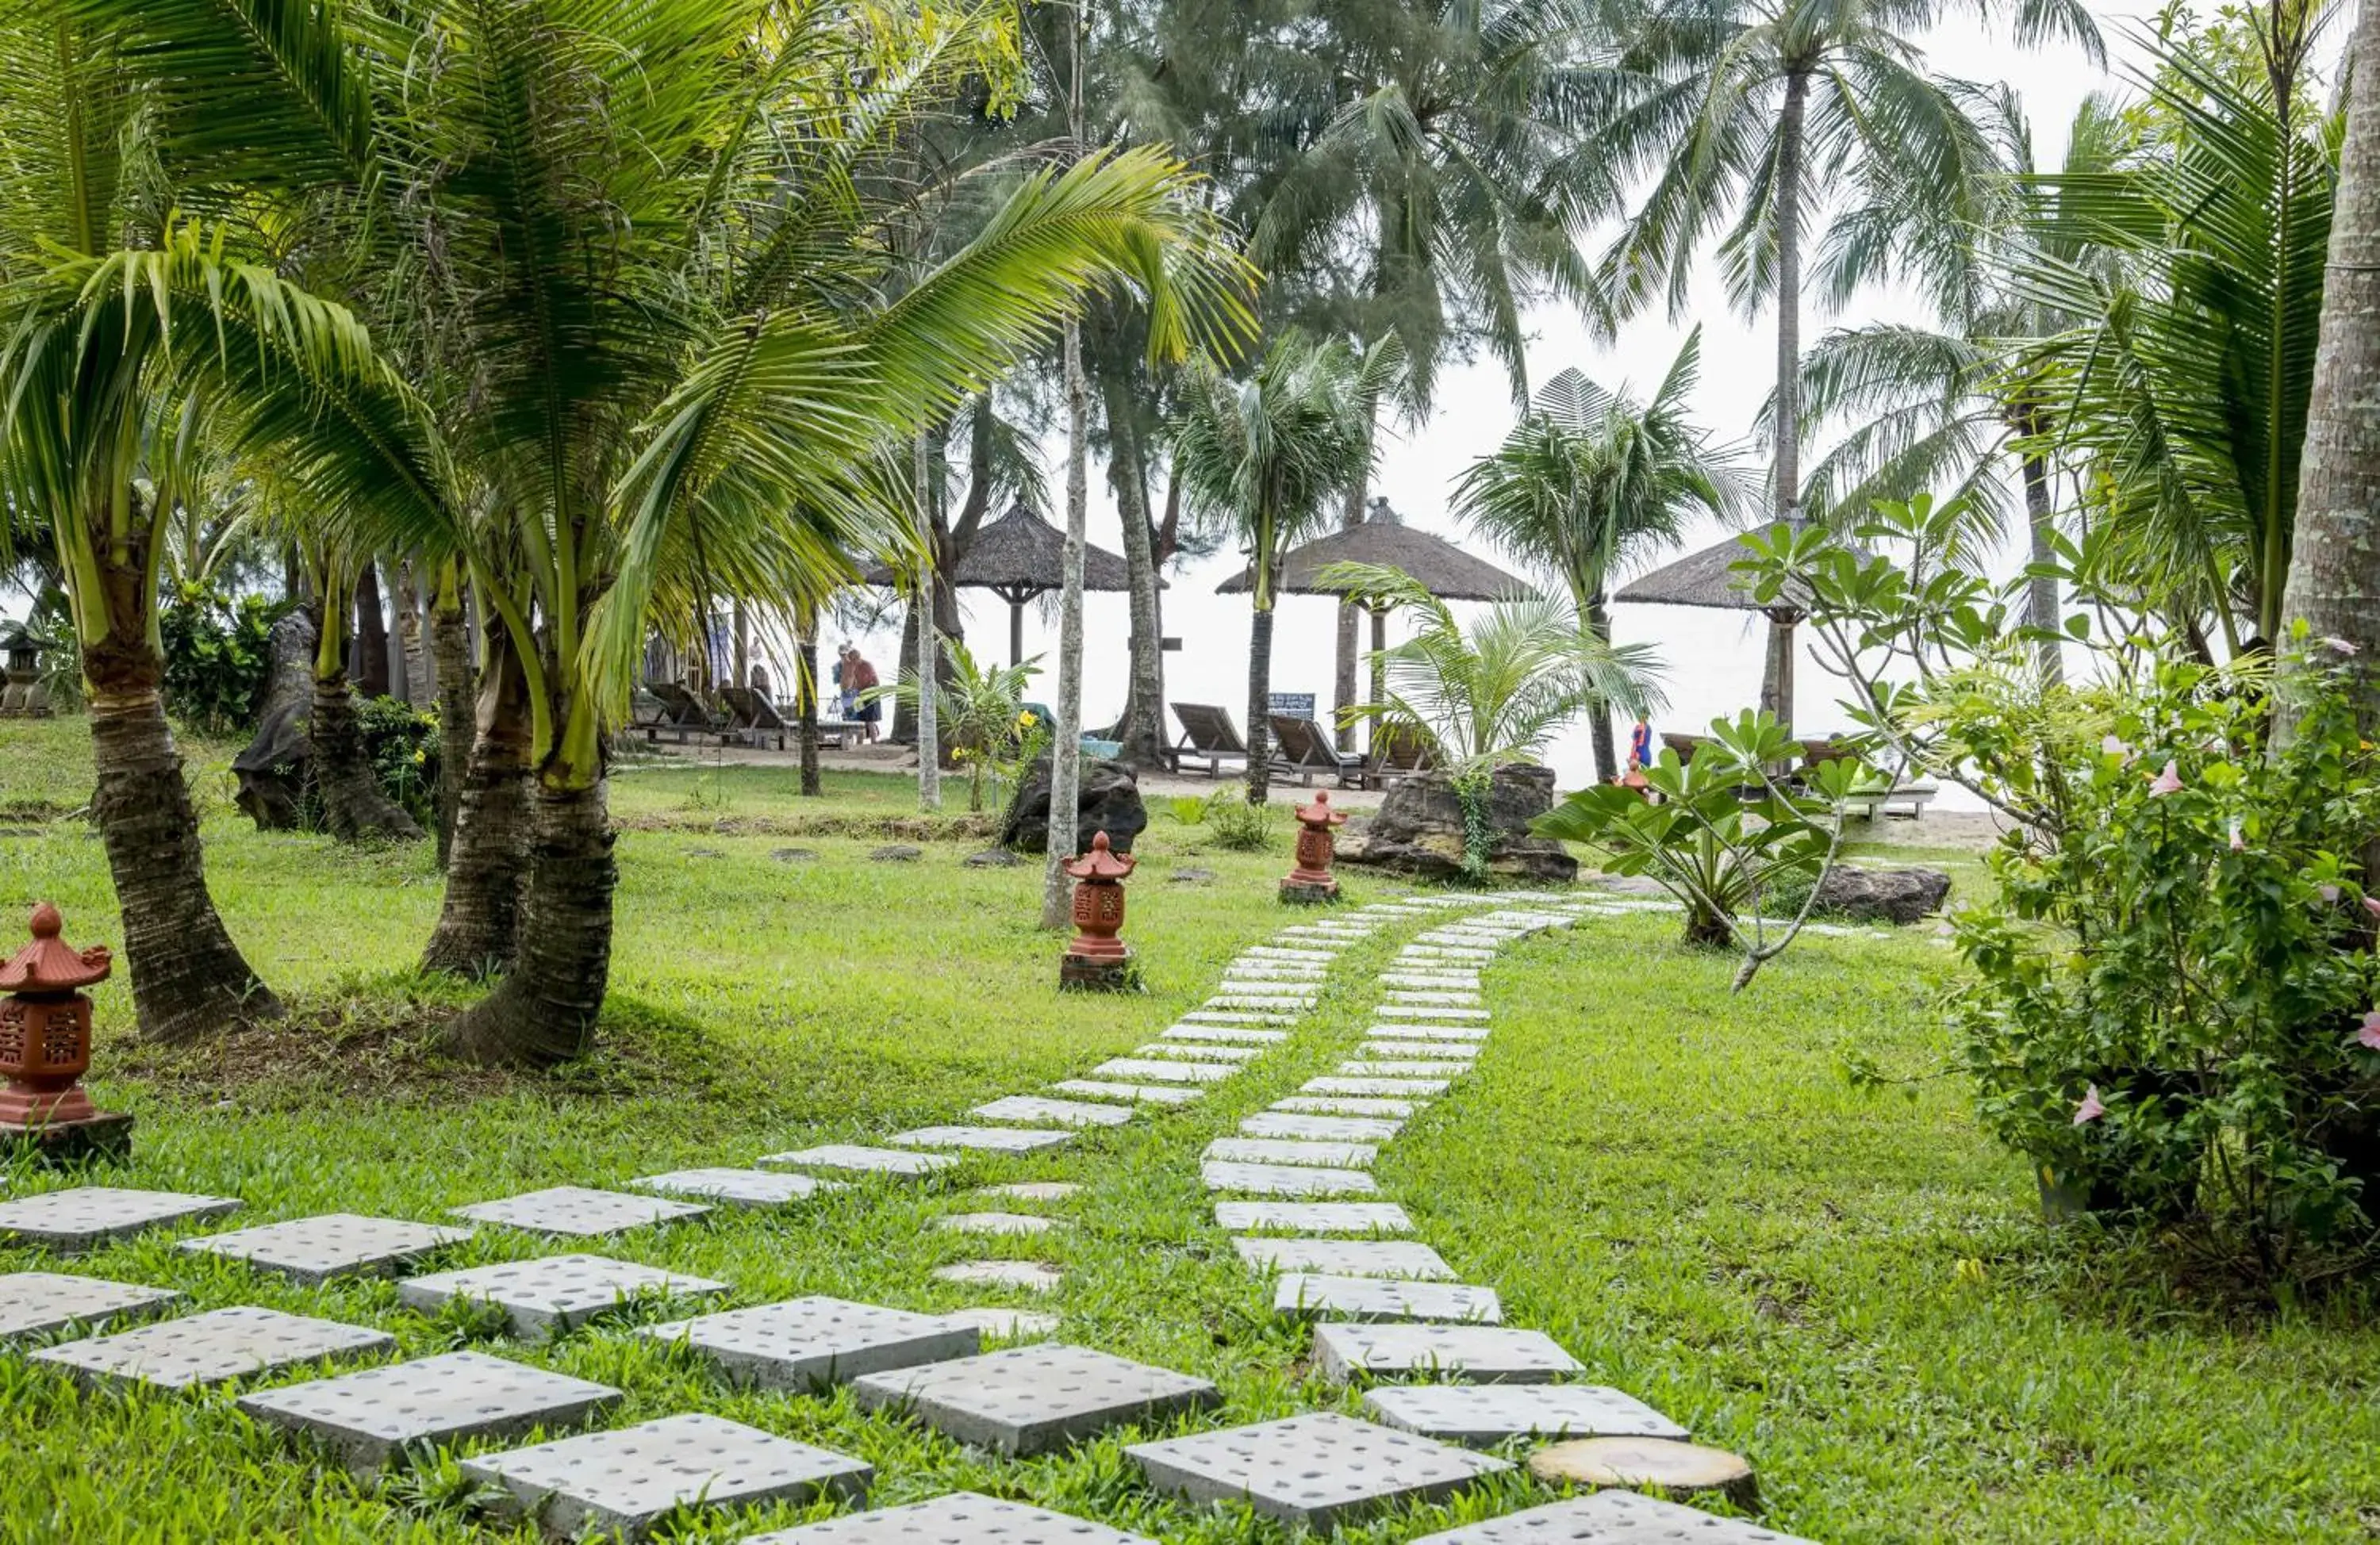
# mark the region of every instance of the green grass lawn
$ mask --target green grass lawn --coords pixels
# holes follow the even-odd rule
[[[1498,1027],[1475,1076],[1406,1128],[1377,1173],[1465,1278],[1500,1288],[1511,1321],[1551,1331],[1594,1371],[1756,1462],[1771,1524],[1825,1540],[2367,1539],[2380,1514],[2380,1335],[2346,1309],[2254,1314],[2168,1292],[2122,1251],[2041,1228],[2024,1166],[1980,1136],[1954,1080],[1883,1093],[1852,1088],[1839,1068],[1850,1044],[1891,1068],[1930,1069],[1948,1048],[1929,999],[1951,960],[1922,939],[1812,939],[1730,997],[1731,962],[1679,951],[1670,920],[1631,917],[1516,945],[1488,976]],[[953,829],[908,865],[868,861],[915,804],[904,779],[832,774],[823,813],[793,798],[790,768],[636,768],[614,780],[622,882],[613,992],[598,1056],[549,1080],[479,1074],[424,1054],[425,1026],[457,992],[410,974],[439,894],[428,851],[348,851],[314,837],[256,835],[225,803],[228,747],[191,746],[216,892],[236,935],[294,1008],[285,1027],[172,1057],[131,1045],[122,984],[102,988],[100,1099],[140,1117],[140,1157],[117,1182],[241,1196],[249,1224],[336,1209],[435,1219],[444,1207],[548,1184],[600,1184],[956,1117],[979,1100],[1075,1074],[1149,1037],[1209,990],[1231,955],[1281,925],[1269,890],[1287,856],[1202,851],[1201,831],[1160,817],[1145,839],[1130,923],[1151,991],[1138,999],[1058,996],[1053,938],[1035,929],[1039,870],[962,868],[984,839]],[[1065,1337],[1216,1378],[1235,1421],[1351,1402],[1307,1377],[1303,1332],[1277,1319],[1210,1218],[1196,1153],[1355,1042],[1400,926],[1355,951],[1296,1039],[1196,1106],[1087,1137],[1053,1157],[978,1162],[925,1185],[864,1188],[793,1210],[627,1235],[608,1252],[728,1280],[744,1304],[816,1291],[926,1310],[1004,1300],[929,1281],[933,1265],[993,1253],[1059,1261]],[[225,1393],[194,1399],[89,1396],[17,1358],[0,1356],[0,1537],[50,1541],[484,1539],[450,1472],[370,1487],[247,1422]],[[835,1399],[733,1394],[672,1356],[599,1325],[544,1347],[486,1346],[625,1389],[613,1423],[704,1408],[869,1459],[880,1504],[974,1486],[1180,1541],[1282,1540],[1277,1527],[1156,1500],[1110,1438],[1054,1459],[996,1462]],[[58,900],[79,944],[116,936],[99,845],[70,819],[89,782],[79,724],[0,726],[0,891],[7,929],[37,896]],[[485,1327],[403,1311],[386,1283],[301,1289],[185,1255],[152,1237],[67,1268],[181,1287],[199,1308],[256,1302],[385,1327],[414,1355],[484,1340]],[[1070,1229],[1040,1239],[966,1239],[929,1226],[989,1179],[1077,1179]],[[1397,1515],[1350,1538],[1396,1541],[1545,1494],[1515,1481],[1460,1505]],[[539,1240],[490,1231],[453,1263],[546,1254]],[[718,1539],[799,1515],[783,1508],[682,1534]],[[0,1249],[0,1270],[56,1264]]]

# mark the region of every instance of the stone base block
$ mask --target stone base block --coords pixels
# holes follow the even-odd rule
[[[1061,958],[1060,990],[1130,993],[1139,990],[1139,975],[1135,960],[1128,953],[1121,959],[1097,958],[1067,953]]]
[[[30,1156],[41,1165],[60,1167],[96,1163],[123,1163],[130,1158],[135,1117],[128,1114],[101,1112],[79,1120],[26,1124],[0,1121],[0,1157]]]
[[[1337,902],[1341,898],[1341,891],[1336,880],[1322,883],[1304,882],[1284,878],[1279,884],[1279,897],[1281,903],[1294,905],[1323,905]]]

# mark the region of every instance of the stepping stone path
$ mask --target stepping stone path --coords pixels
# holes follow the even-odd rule
[[[43,1246],[58,1253],[79,1253],[154,1228],[219,1216],[239,1208],[238,1200],[201,1195],[99,1187],[84,1187],[47,1192],[0,1203],[0,1235],[14,1241]]]
[[[989,1121],[1074,1127],[1119,1126],[1132,1120],[1132,1111],[1113,1104],[1014,1094],[974,1107],[969,1114]]]
[[[613,1531],[640,1539],[665,1515],[686,1503],[728,1508],[832,1495],[854,1502],[864,1497],[874,1473],[870,1464],[708,1414],[689,1413],[463,1460],[463,1473],[504,1487],[517,1513],[535,1516],[548,1535],[568,1539]]]
[[[979,1235],[1036,1235],[1049,1233],[1061,1226],[1061,1221],[1043,1214],[985,1212],[944,1215],[936,1221],[936,1226],[944,1231]]]
[[[1432,1321],[1490,1324],[1501,1322],[1500,1301],[1493,1289],[1449,1282],[1427,1282],[1298,1272],[1282,1274],[1276,1285],[1273,1306],[1276,1313],[1331,1315],[1353,1321]]]
[[[120,1321],[142,1320],[156,1316],[183,1297],[177,1291],[82,1276],[39,1272],[0,1273],[0,1342],[43,1336],[71,1329],[94,1332]]]
[[[31,1353],[32,1359],[65,1369],[86,1383],[143,1385],[161,1390],[186,1390],[336,1358],[355,1358],[395,1348],[395,1337],[377,1330],[256,1307],[232,1307],[183,1317],[110,1334],[61,1344]]]
[[[1153,1540],[1074,1516],[970,1492],[956,1492],[918,1503],[848,1515],[748,1539],[743,1545],[1155,1545]]]
[[[565,1332],[601,1313],[645,1301],[722,1294],[730,1289],[725,1283],[592,1254],[568,1254],[443,1272],[407,1279],[398,1284],[398,1299],[409,1307],[433,1314],[455,1300],[485,1303],[502,1310],[515,1334],[527,1340],[539,1340]]]
[[[653,1342],[686,1346],[733,1383],[763,1389],[805,1393],[844,1382],[861,1376],[978,1354],[979,1327],[958,1317],[928,1315],[824,1297],[808,1297],[641,1328],[638,1334]]]
[[[1174,1086],[1152,1086],[1109,1080],[1068,1080],[1050,1085],[1052,1089],[1065,1093],[1145,1104],[1184,1104],[1196,1102],[1202,1095],[1199,1090]]]
[[[1390,1385],[1366,1391],[1363,1405],[1379,1419],[1403,1430],[1470,1446],[1489,1447],[1522,1435],[1550,1438],[1619,1436],[1684,1440],[1687,1430],[1635,1398],[1608,1387],[1576,1384]]]
[[[773,1168],[806,1166],[875,1175],[916,1177],[952,1167],[965,1162],[952,1155],[897,1149],[888,1149],[851,1144],[824,1144],[817,1147],[760,1157],[759,1165]]]
[[[1259,1272],[1318,1273],[1347,1276],[1445,1281],[1454,1278],[1454,1271],[1431,1247],[1417,1242],[1243,1237],[1232,1241],[1242,1259]]]
[[[981,1307],[955,1310],[941,1317],[974,1326],[981,1334],[1002,1340],[1019,1340],[1046,1336],[1055,1333],[1061,1322],[1059,1316],[1048,1312],[997,1307]]]
[[[958,1442],[1018,1457],[1050,1452],[1119,1425],[1151,1423],[1220,1404],[1220,1392],[1208,1381],[1079,1346],[1054,1344],[1009,1349],[898,1372],[864,1376],[851,1386],[863,1409],[899,1409]]]
[[[1378,1185],[1369,1175],[1354,1170],[1292,1165],[1206,1161],[1201,1164],[1201,1180],[1209,1190],[1237,1192],[1264,1196],[1318,1196],[1366,1195],[1377,1192]]]
[[[908,1147],[948,1148],[1013,1153],[1027,1153],[1063,1146],[1074,1141],[1070,1132],[962,1126],[937,1126],[893,1134],[888,1141]]]
[[[715,1167],[670,1172],[628,1181],[631,1186],[665,1194],[698,1198],[705,1201],[740,1207],[781,1207],[822,1192],[848,1189],[844,1183],[820,1180],[806,1175]]]
[[[1244,1118],[1238,1129],[1245,1136],[1253,1138],[1360,1142],[1384,1141],[1394,1137],[1402,1126],[1402,1120],[1391,1118],[1318,1116],[1272,1111]]]
[[[479,1222],[504,1225],[532,1232],[578,1237],[611,1235],[650,1225],[699,1217],[710,1210],[706,1206],[621,1192],[564,1186],[452,1209],[452,1214]]]
[[[1062,1273],[1055,1267],[1036,1261],[997,1260],[959,1262],[937,1268],[929,1274],[936,1280],[962,1284],[1014,1287],[1036,1293],[1055,1292],[1062,1284]]]
[[[1494,1326],[1332,1322],[1318,1323],[1313,1334],[1317,1364],[1330,1382],[1348,1383],[1361,1376],[1392,1377],[1419,1373],[1454,1381],[1476,1382],[1548,1382],[1584,1371],[1583,1365],[1540,1331]]]
[[[622,1397],[615,1388],[482,1353],[464,1351],[429,1357],[251,1394],[237,1401],[242,1410],[264,1423],[322,1441],[358,1471],[378,1470],[413,1444],[452,1444],[465,1439],[510,1437],[533,1430],[576,1427]]]
[[[1208,1160],[1245,1164],[1367,1167],[1376,1158],[1377,1147],[1366,1142],[1258,1138],[1218,1139],[1208,1144],[1202,1156]]]
[[[1130,1446],[1125,1451],[1155,1488],[1208,1504],[1244,1503],[1258,1514],[1318,1530],[1329,1530],[1343,1520],[1400,1504],[1441,1500],[1480,1478],[1511,1469],[1509,1463],[1336,1414],[1327,1412]]]
[[[1411,1220],[1401,1206],[1393,1203],[1306,1203],[1267,1201],[1225,1201],[1216,1204],[1216,1225],[1226,1230],[1278,1229],[1319,1233],[1400,1233],[1412,1231]]]
[[[438,1249],[470,1238],[470,1229],[342,1213],[315,1216],[181,1240],[180,1250],[241,1260],[259,1269],[280,1273],[302,1284],[320,1284],[344,1275],[387,1275]]]

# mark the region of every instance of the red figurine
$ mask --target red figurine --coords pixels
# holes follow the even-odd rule
[[[1345,823],[1347,816],[1330,808],[1328,790],[1317,791],[1315,803],[1293,811],[1301,827],[1295,847],[1296,867],[1280,882],[1280,895],[1282,901],[1301,903],[1327,902],[1338,899],[1339,886],[1331,868],[1335,851],[1334,828]]]
[[[1062,964],[1061,985],[1102,990],[1127,990],[1131,985],[1131,950],[1118,936],[1124,921],[1125,900],[1122,881],[1133,872],[1137,861],[1130,855],[1115,855],[1106,831],[1096,832],[1090,851],[1061,865],[1063,873],[1077,881],[1071,910],[1077,934],[1068,944]]]
[[[0,1073],[9,1080],[0,1092],[0,1140],[30,1141],[46,1155],[84,1156],[96,1152],[120,1153],[128,1148],[131,1117],[98,1112],[79,1082],[91,1059],[91,1003],[80,989],[103,980],[112,972],[112,953],[103,946],[76,950],[62,940],[62,918],[55,906],[43,901],[30,914],[32,941],[0,968]]]

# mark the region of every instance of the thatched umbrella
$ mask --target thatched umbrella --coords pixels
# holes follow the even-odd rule
[[[1326,583],[1319,577],[1331,564],[1350,562],[1393,567],[1404,572],[1441,599],[1480,601],[1536,597],[1535,586],[1439,537],[1404,525],[1384,497],[1374,500],[1364,524],[1333,531],[1286,553],[1275,588],[1285,593],[1345,597],[1346,585]],[[1385,610],[1370,608],[1372,649],[1376,655],[1387,648]],[[1252,567],[1218,585],[1218,594],[1244,594],[1253,589]]]
[[[1022,662],[1023,609],[1026,602],[1062,585],[1064,535],[1019,502],[999,519],[982,526],[945,580],[955,588],[989,588],[1011,607],[1011,665]],[[1123,591],[1129,588],[1128,569],[1123,557],[1086,544],[1084,583],[1086,591]],[[891,569],[880,565],[863,576],[867,584],[882,585],[896,583]]]
[[[1752,556],[1739,536],[1730,535],[1717,544],[1645,574],[1620,590],[1613,599],[1621,602],[1761,611],[1773,622],[1768,667],[1764,672],[1764,694],[1773,680],[1777,701],[1762,704],[1790,729],[1793,684],[1793,632],[1807,611],[1789,595],[1765,605],[1753,595],[1753,579],[1733,567]],[[1781,527],[1771,526],[1771,535],[1781,535]]]

